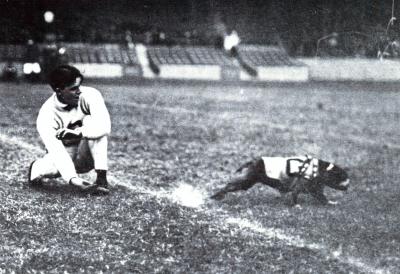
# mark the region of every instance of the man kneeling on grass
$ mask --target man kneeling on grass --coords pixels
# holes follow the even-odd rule
[[[81,86],[83,77],[79,70],[69,65],[64,65],[57,68],[49,74],[49,83],[54,93],[41,107],[37,120],[37,130],[46,147],[48,153],[43,157],[31,163],[28,181],[31,185],[40,185],[43,178],[56,178],[61,176],[68,183],[87,193],[105,194],[109,192],[107,179],[108,161],[107,155],[108,137],[111,130],[110,116],[101,93],[92,87]],[[82,179],[76,174],[88,172],[94,168],[98,176],[94,183]]]

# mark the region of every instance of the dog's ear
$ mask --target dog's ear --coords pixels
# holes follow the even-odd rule
[[[253,161],[249,161],[239,167],[235,172],[235,173],[239,173],[240,172],[244,169],[247,168],[252,165]]]

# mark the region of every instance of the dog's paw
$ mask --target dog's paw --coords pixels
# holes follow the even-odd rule
[[[210,197],[210,198],[214,200],[220,201],[220,200],[224,199],[225,195],[224,193],[217,193],[213,195]]]
[[[300,204],[295,204],[293,207],[293,208],[301,210],[302,208]]]
[[[327,204],[328,205],[333,205],[331,206],[338,205],[338,202],[337,201],[333,201],[329,200]]]

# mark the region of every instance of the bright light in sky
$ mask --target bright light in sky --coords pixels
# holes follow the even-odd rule
[[[54,13],[51,11],[46,11],[44,14],[44,19],[46,23],[52,23],[54,20]]]

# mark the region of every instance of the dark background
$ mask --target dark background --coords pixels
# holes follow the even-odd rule
[[[291,0],[287,1],[273,0],[219,0],[206,0],[202,1],[190,0],[115,0],[111,1],[99,0],[52,1],[48,0],[16,1],[0,0],[0,43],[25,43],[29,38],[41,43],[49,31],[56,33],[58,41],[71,42],[110,43],[123,43],[128,33],[135,42],[143,42],[149,44],[189,44],[202,45],[215,43],[215,39],[223,32],[237,31],[243,43],[283,46],[290,54],[300,56],[309,56],[314,54],[317,46],[318,39],[334,32],[339,33],[342,44],[366,55],[381,40],[392,40],[397,38],[398,24],[393,24],[387,32],[388,22],[397,11],[396,2],[392,10],[393,0],[376,0],[370,1],[356,0],[328,1],[306,0],[301,1]],[[55,21],[50,24],[44,22],[43,13],[50,9],[55,15]]]

